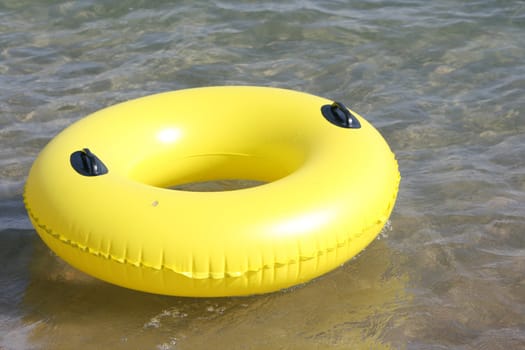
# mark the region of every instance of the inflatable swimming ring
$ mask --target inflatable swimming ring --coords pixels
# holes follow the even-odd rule
[[[393,209],[400,177],[395,157],[381,135],[363,118],[340,103],[303,93],[283,89],[247,86],[198,88],[158,94],[129,101],[99,111],[71,125],[50,141],[35,160],[26,183],[24,199],[29,216],[40,237],[61,258],[78,269],[107,282],[141,291],[178,296],[232,296],[271,292],[305,282],[336,268],[365,248],[379,233]],[[214,192],[195,192],[173,189],[177,185],[223,179],[243,179],[260,181],[265,184],[248,188]]]

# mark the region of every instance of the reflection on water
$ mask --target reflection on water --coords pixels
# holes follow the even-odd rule
[[[523,97],[525,89],[525,6],[523,1],[447,1],[399,0],[332,1],[292,0],[282,2],[229,0],[161,2],[126,0],[120,2],[0,0],[0,349],[208,349],[314,349],[383,348],[406,349],[525,349],[525,216],[525,107]],[[244,298],[200,299],[176,298],[139,293],[105,284],[71,269],[52,254],[39,239],[27,219],[21,196],[28,169],[42,147],[64,127],[100,108],[143,95],[182,88],[227,84],[263,85],[295,89],[341,101],[370,120],[379,129],[397,155],[403,180],[388,232],[352,261],[311,283],[284,292]],[[352,162],[352,149],[345,161]]]
[[[30,273],[29,268],[31,261],[33,243],[35,239],[33,231],[15,230],[0,231],[0,349],[8,346],[21,349],[25,348],[30,349],[28,341],[29,336],[34,328],[33,323],[27,323],[23,320],[23,316],[20,312],[20,306],[23,301],[24,293],[30,281]]]
[[[31,282],[25,291],[22,306],[24,311],[23,324],[31,327],[30,342],[54,349],[68,348],[85,349],[96,347],[118,349],[138,348],[143,349],[207,349],[211,343],[215,348],[242,349],[275,349],[293,340],[294,347],[308,349],[325,348],[346,349],[350,346],[367,346],[376,349],[389,348],[389,339],[395,342],[396,334],[389,331],[400,321],[391,316],[408,298],[405,292],[407,277],[399,269],[402,258],[393,256],[383,240],[378,240],[360,256],[332,273],[308,284],[272,294],[240,298],[223,298],[197,299],[160,296],[131,291],[96,280],[71,268],[52,254],[41,242],[35,241],[35,251],[31,265]]]

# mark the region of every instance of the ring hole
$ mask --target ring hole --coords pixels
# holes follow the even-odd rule
[[[279,148],[280,152],[275,151],[257,154],[241,153],[230,153],[224,152],[199,154],[181,157],[159,154],[155,157],[150,157],[138,163],[132,168],[129,176],[136,181],[152,186],[172,190],[191,192],[213,192],[230,191],[253,188],[276,181],[287,176],[298,169],[303,160],[303,153],[284,147]]]
[[[228,179],[224,180],[218,180],[208,181],[194,182],[176,185],[176,186],[169,187],[169,189],[182,191],[197,192],[211,192],[230,191],[250,188],[260,186],[266,184],[267,182],[257,180],[237,179]]]

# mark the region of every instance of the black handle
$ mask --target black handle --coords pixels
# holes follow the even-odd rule
[[[103,175],[108,173],[108,169],[100,159],[87,148],[82,149],[84,150],[73,152],[70,157],[70,161],[71,165],[75,171],[84,176],[96,176]]]
[[[335,101],[330,105],[324,105],[321,107],[321,111],[324,117],[333,124],[345,128],[359,128],[361,127],[360,123],[356,117],[348,110],[344,104],[340,102]]]

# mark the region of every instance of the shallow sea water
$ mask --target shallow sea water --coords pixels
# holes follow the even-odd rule
[[[0,0],[0,349],[326,349],[517,349],[525,347],[525,1],[426,1],[422,0],[308,1],[48,1]],[[367,118],[380,130],[398,157],[402,179],[398,200],[387,228],[365,251],[342,267],[310,283],[273,294],[241,298],[199,299],[158,296],[127,290],[101,282],[72,269],[50,252],[38,237],[27,219],[21,196],[28,170],[41,148],[64,127],[100,108],[147,94],[190,87],[230,84],[264,85],[294,89],[339,100]]]

